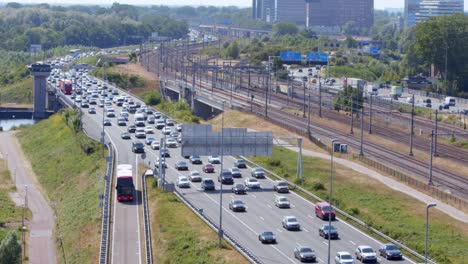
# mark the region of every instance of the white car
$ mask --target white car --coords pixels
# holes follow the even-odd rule
[[[354,264],[354,259],[352,255],[350,253],[346,252],[338,252],[335,257],[335,263],[338,264]]]
[[[300,226],[299,222],[296,217],[292,216],[284,216],[282,222],[283,229],[284,228],[288,230],[300,230]]]
[[[220,156],[209,156],[208,158],[208,162],[212,164],[220,164],[221,162]]]
[[[257,179],[253,178],[246,178],[244,182],[245,186],[252,189],[257,188],[261,188],[260,183]]]
[[[155,141],[151,142],[151,149],[155,150],[159,150],[160,146],[160,145],[159,141]]]
[[[191,171],[188,177],[192,182],[201,182],[202,180],[201,174],[197,171]]]
[[[178,145],[176,140],[173,138],[167,138],[165,144],[166,142],[166,146],[169,148],[177,148]]]
[[[279,208],[290,208],[290,202],[288,198],[284,196],[276,196],[275,199],[275,206],[277,206]]]
[[[179,188],[188,188],[190,187],[190,183],[187,177],[183,176],[179,176],[181,177],[178,177],[177,184]]]
[[[163,134],[168,135],[172,132],[171,128],[170,128],[166,126],[162,129]]]
[[[360,245],[356,248],[355,253],[356,259],[357,259],[364,263],[365,262],[377,262],[377,254],[372,247],[371,247],[367,245]]]
[[[140,129],[136,129],[135,133],[135,137],[138,138],[146,138],[146,134],[144,130],[145,129],[138,128]]]
[[[154,131],[152,126],[146,126],[144,129],[145,133],[148,134],[154,134]]]

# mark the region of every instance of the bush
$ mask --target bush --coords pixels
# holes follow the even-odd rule
[[[161,103],[162,99],[161,93],[154,91],[144,96],[144,100],[147,105],[157,105]]]
[[[325,186],[321,183],[319,182],[315,182],[312,184],[312,188],[314,191],[318,191],[325,190]]]
[[[0,247],[0,264],[4,264],[19,263],[21,262],[21,246],[19,242],[18,241],[15,231],[10,231],[7,235],[1,242]]]

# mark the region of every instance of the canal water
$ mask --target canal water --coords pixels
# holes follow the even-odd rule
[[[3,131],[7,131],[11,129],[13,127],[17,127],[21,125],[31,125],[35,123],[35,120],[31,119],[10,119],[4,120],[0,119],[0,127],[4,128],[3,129]]]

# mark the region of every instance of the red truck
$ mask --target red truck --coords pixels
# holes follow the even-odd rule
[[[73,87],[72,82],[73,81],[67,80],[62,79],[61,81],[60,79],[60,89],[64,94],[68,95],[72,94]]]
[[[116,171],[117,179],[116,190],[117,196],[117,200],[120,202],[133,201],[134,197],[135,187],[133,182],[132,169],[132,165],[126,164],[121,164],[117,166],[117,173]]]

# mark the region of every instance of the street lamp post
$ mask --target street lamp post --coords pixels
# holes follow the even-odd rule
[[[223,191],[223,184],[222,179],[221,177],[220,184],[220,195],[219,200],[220,198],[219,207],[219,223],[218,238],[219,248],[223,247],[222,246],[223,229],[222,228],[222,212],[223,208],[222,204],[223,200],[222,201],[223,195],[222,197]],[[223,99],[222,106],[222,116],[221,137],[221,141],[220,158],[221,162],[220,169],[220,175],[222,174],[223,170],[223,164],[224,152],[223,154],[224,148],[223,146],[224,142],[224,131],[223,133],[224,127],[224,106],[226,101],[224,100]]]
[[[438,206],[434,203],[428,203],[426,207],[426,219],[425,236],[425,263],[428,263],[428,227],[429,221],[428,223],[429,217],[428,219],[429,212],[429,208]]]
[[[331,154],[330,163],[330,185],[329,200],[330,212],[332,209],[332,194],[333,194],[332,190],[333,168],[333,162],[334,146],[338,139],[333,139],[331,143]],[[330,264],[331,254],[331,237],[329,232],[328,237],[328,262],[326,263]],[[328,230],[330,233],[331,225],[331,218],[329,215],[328,220]]]

